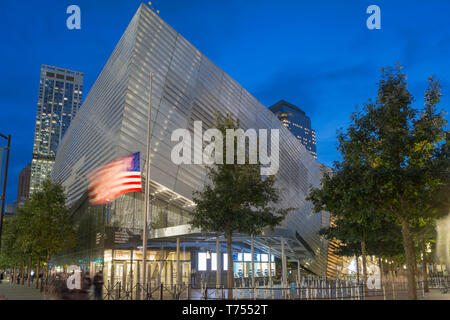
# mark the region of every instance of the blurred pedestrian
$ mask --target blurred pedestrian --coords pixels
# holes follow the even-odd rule
[[[443,275],[443,279],[446,286],[447,288],[448,284],[448,273],[447,269],[445,269],[442,274]]]
[[[92,281],[90,277],[89,272],[86,272],[83,277],[82,282],[83,299],[85,300],[89,300],[89,294],[92,283]]]
[[[94,277],[93,281],[94,287],[94,299],[97,300],[102,300],[103,294],[102,295],[103,289],[103,282],[104,284],[103,278],[102,271],[99,271]]]

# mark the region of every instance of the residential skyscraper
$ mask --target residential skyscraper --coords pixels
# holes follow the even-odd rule
[[[66,69],[46,65],[42,65],[41,70],[38,101],[37,106],[36,125],[33,150],[33,156],[31,168],[30,194],[39,190],[44,180],[50,178],[56,153],[57,147],[81,105],[83,85],[83,73]]]
[[[304,111],[300,109],[296,106],[290,103],[280,99],[280,101],[268,108],[278,117],[285,127],[287,127],[294,135],[306,148],[317,160],[316,142],[315,131],[311,127],[311,121]]]
[[[19,176],[18,187],[16,203],[18,204],[22,203],[28,198],[30,189],[31,169],[31,164],[29,164],[20,172]]]

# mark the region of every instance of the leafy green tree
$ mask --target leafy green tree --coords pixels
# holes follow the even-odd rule
[[[40,260],[41,262],[42,254],[38,258],[39,253],[37,251],[36,240],[36,234],[33,227],[33,219],[32,202],[28,198],[24,205],[18,208],[15,221],[18,232],[16,241],[15,246],[16,250],[20,253],[24,260],[29,260],[23,264],[28,264],[28,274],[30,275],[32,264],[33,257],[37,258],[38,270],[37,274],[39,274]],[[30,277],[27,278],[30,280]]]
[[[356,254],[357,250],[361,252],[363,267],[363,279],[364,289],[367,294],[367,244],[374,235],[374,229],[379,225],[381,217],[374,216],[374,208],[367,205],[370,195],[366,193],[360,186],[360,182],[362,178],[362,172],[360,166],[356,165],[350,166],[343,164],[335,163],[334,173],[330,174],[325,174],[322,179],[320,188],[312,189],[307,199],[313,202],[315,212],[328,211],[335,219],[335,226],[321,232],[329,239],[334,238],[343,242],[344,246],[343,250],[348,249]],[[356,249],[357,244],[360,244],[360,249]]]
[[[38,243],[38,247],[41,252],[45,253],[46,261],[46,273],[48,278],[48,265],[51,255],[59,254],[62,250],[75,246],[75,232],[72,220],[70,218],[65,204],[66,198],[63,187],[59,184],[55,184],[48,181],[44,181],[42,192],[36,193],[33,197],[36,202],[35,212],[33,222],[37,231]]]
[[[17,217],[18,229],[18,243],[24,253],[27,253],[37,257],[37,275],[39,275],[42,258],[46,263],[46,278],[48,274],[49,261],[51,256],[59,253],[63,250],[74,246],[75,242],[75,230],[65,205],[66,199],[63,188],[60,184],[54,184],[48,180],[43,183],[42,190],[34,193],[18,211]],[[37,288],[39,279],[37,276],[36,286]]]
[[[2,237],[2,245],[0,253],[0,268],[5,269],[10,268],[14,275],[14,271],[21,261],[21,256],[16,247],[17,238],[18,234],[17,229],[16,218],[14,217],[4,221]]]
[[[245,164],[237,164],[235,152],[235,164],[225,164],[226,147],[223,156],[223,164],[217,164],[209,166],[207,176],[210,182],[205,185],[203,191],[194,193],[193,200],[196,206],[192,214],[191,226],[200,228],[204,231],[215,232],[223,232],[227,240],[228,264],[228,298],[232,300],[233,274],[232,237],[234,233],[242,233],[250,235],[258,235],[267,227],[273,228],[280,223],[291,209],[278,209],[274,207],[280,200],[280,190],[274,187],[275,183],[275,176],[260,176],[260,164],[249,164],[247,158]],[[225,118],[218,115],[216,128],[223,134],[223,146],[225,147],[226,129],[239,129],[239,121],[236,121],[228,114]],[[235,151],[237,143],[235,139]]]
[[[429,86],[425,95],[425,105],[423,109],[414,108],[412,104],[414,100],[407,88],[406,75],[402,73],[401,66],[383,69],[376,101],[365,104],[362,111],[353,113],[349,127],[338,135],[339,149],[343,159],[337,169],[338,173],[342,168],[356,170],[358,179],[346,186],[341,186],[340,195],[352,208],[350,201],[363,202],[370,210],[361,211],[361,216],[349,215],[354,220],[360,219],[369,211],[376,215],[387,215],[387,220],[392,219],[401,226],[402,242],[407,265],[408,293],[409,299],[417,299],[415,275],[416,271],[416,258],[411,227],[421,217],[429,217],[430,210],[416,210],[423,207],[423,203],[433,195],[446,201],[442,195],[449,182],[449,157],[448,133],[445,129],[446,123],[443,113],[437,111],[436,106],[440,101],[440,86],[438,81],[429,77]],[[353,210],[347,210],[351,213],[357,213]]]

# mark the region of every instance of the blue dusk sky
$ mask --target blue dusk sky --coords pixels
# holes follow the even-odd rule
[[[441,80],[443,97],[440,108],[449,111],[450,77],[450,18],[450,1],[443,0],[415,1],[390,1],[372,0],[343,1],[327,0],[316,1],[306,0],[287,1],[245,0],[234,1],[228,0],[154,0],[152,5],[164,20],[265,105],[269,106],[283,98],[303,109],[310,117],[317,136],[318,161],[330,166],[338,159],[336,130],[348,126],[350,113],[358,106],[375,97],[381,68],[401,63],[408,76],[409,87],[416,99],[416,105],[422,105],[428,77],[434,75]],[[133,0],[85,0],[21,1],[1,0],[0,5],[0,23],[2,75],[0,79],[0,133],[13,135],[8,180],[7,203],[12,203],[16,197],[19,171],[31,162],[41,63],[84,72],[84,99],[141,2]],[[81,8],[81,30],[68,30],[66,26],[66,8],[74,3]],[[381,10],[381,30],[369,30],[366,26],[367,15],[366,10],[369,5],[378,5]]]

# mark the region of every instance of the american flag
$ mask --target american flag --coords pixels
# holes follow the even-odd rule
[[[130,192],[142,191],[140,165],[140,152],[115,160],[103,166],[94,169],[88,176],[88,190],[90,202],[93,204],[105,204],[122,194]]]

